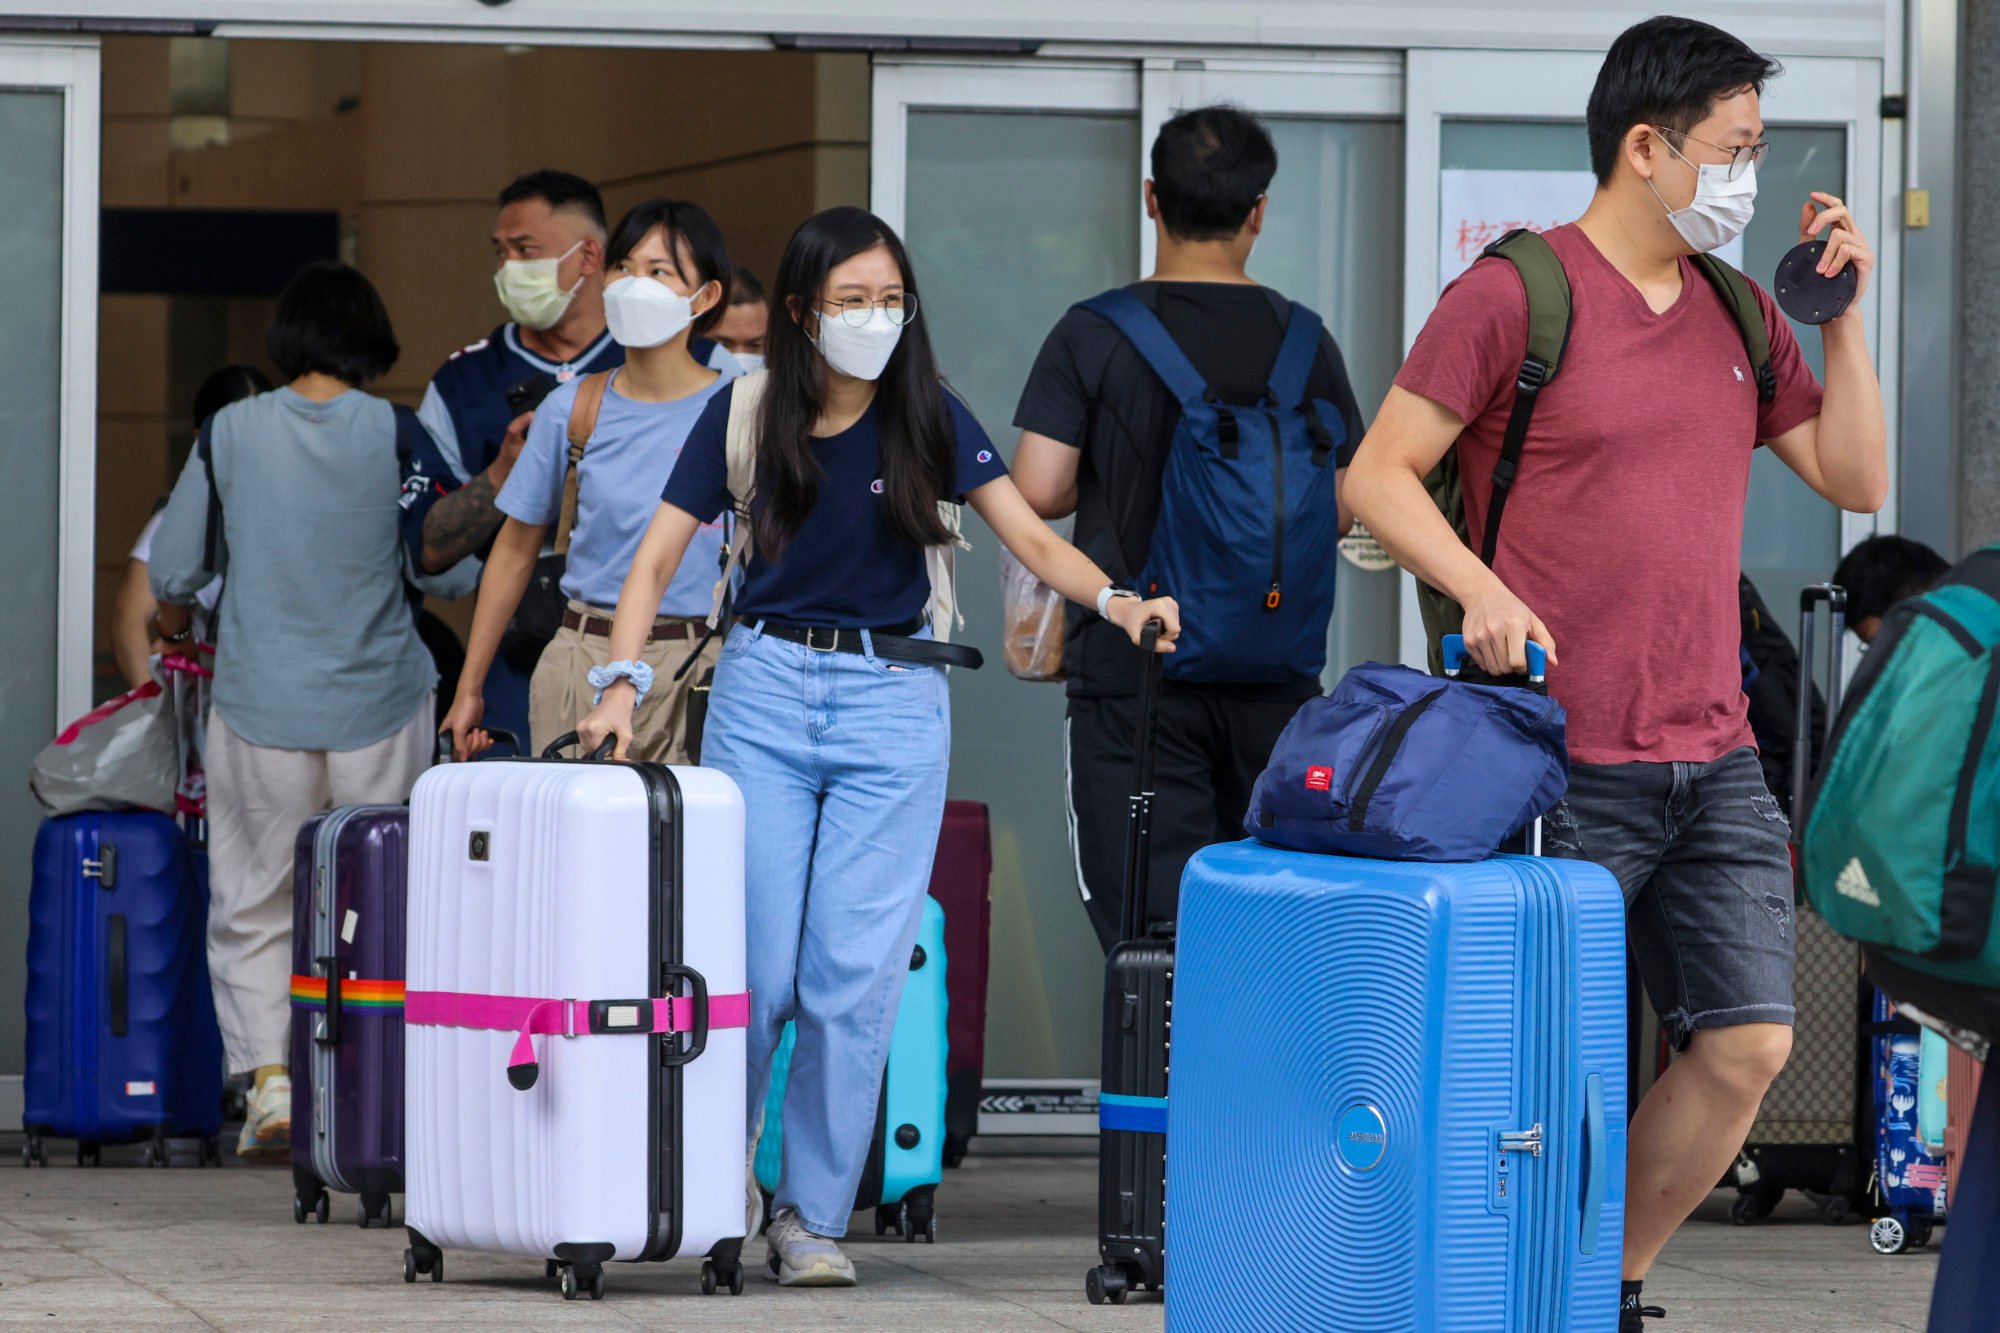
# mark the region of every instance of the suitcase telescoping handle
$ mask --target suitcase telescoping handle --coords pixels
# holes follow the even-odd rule
[[[577,732],[570,731],[554,739],[542,752],[542,759],[552,759],[558,757],[561,751],[572,746],[580,746],[581,738]],[[594,760],[600,760],[610,757],[615,747],[615,737],[608,735],[588,757]]]
[[[526,755],[527,751],[513,731],[504,728],[482,727],[496,744],[508,744],[517,755]],[[452,762],[454,751],[454,733],[446,731],[438,733],[435,762],[440,765]]]
[[[1444,673],[1449,678],[1460,678],[1469,655],[1462,635],[1450,634],[1443,637],[1441,648]],[[1539,644],[1531,640],[1525,644],[1528,669],[1528,680],[1531,686],[1540,687],[1546,683],[1546,650]]]
[[[1155,618],[1143,626],[1139,648],[1143,656],[1134,745],[1134,785],[1129,800],[1121,927],[1124,940],[1137,940],[1146,930],[1146,901],[1148,892],[1152,810],[1159,711],[1159,696],[1163,666],[1157,646],[1163,623]]]
[[[1800,685],[1796,709],[1795,741],[1793,758],[1791,811],[1795,838],[1803,835],[1815,749],[1821,738],[1812,734],[1811,708],[1816,652],[1816,606],[1823,601],[1828,606],[1830,625],[1829,687],[1827,694],[1827,720],[1830,728],[1839,709],[1844,661],[1844,642],[1847,596],[1845,590],[1831,583],[1805,586],[1800,595],[1801,622],[1799,643]]]

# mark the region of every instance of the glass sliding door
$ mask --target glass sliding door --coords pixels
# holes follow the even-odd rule
[[[0,561],[9,573],[0,583],[0,619],[15,629],[0,690],[0,771],[14,776],[0,791],[0,863],[11,868],[0,884],[0,992],[0,1112],[0,1125],[18,1123],[24,1028],[18,998],[25,990],[27,903],[32,844],[41,813],[20,777],[63,720],[88,709],[92,642],[97,168],[99,123],[98,58],[94,44],[0,43],[0,187],[10,204],[0,219],[0,251],[9,261],[0,273],[0,362],[8,367],[10,409],[0,421]]]

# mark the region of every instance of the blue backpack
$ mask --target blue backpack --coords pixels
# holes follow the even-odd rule
[[[1337,506],[1334,478],[1336,449],[1346,441],[1341,413],[1305,397],[1323,332],[1320,316],[1295,302],[1262,403],[1244,406],[1222,403],[1148,306],[1126,290],[1114,289],[1081,304],[1116,327],[1180,403],[1182,416],[1168,454],[1159,515],[1146,562],[1135,583],[1146,596],[1173,596],[1182,610],[1182,633],[1165,666],[1167,676],[1186,681],[1276,683],[1320,674],[1335,591]]]

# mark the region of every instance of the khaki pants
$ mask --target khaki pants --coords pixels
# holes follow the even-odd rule
[[[346,803],[392,804],[407,800],[415,782],[434,759],[435,702],[427,692],[420,708],[397,734],[354,751],[296,751],[256,746],[233,733],[219,709],[211,712],[207,732],[207,803],[209,824],[210,892],[207,950],[212,988],[229,1071],[236,1074],[288,1063],[291,1014],[289,996],[292,952],[294,846],[301,825],[315,813]]]
[[[690,639],[653,639],[644,646],[641,659],[656,672],[653,688],[634,714],[630,758],[647,762],[692,764],[689,748],[689,705],[693,687],[714,667],[722,637],[719,633],[702,654],[701,660],[677,681],[673,678],[701,638]],[[612,661],[609,638],[566,627],[559,630],[538,661],[529,686],[531,744],[536,755],[557,737],[574,730],[592,708],[596,690],[588,683],[587,671]],[[571,608],[609,620],[610,614],[571,601]],[[705,625],[695,621],[696,630],[705,632]]]

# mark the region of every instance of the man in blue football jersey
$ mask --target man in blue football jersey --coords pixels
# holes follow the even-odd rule
[[[450,471],[410,505],[405,530],[425,571],[442,571],[468,558],[483,556],[504,518],[494,502],[523,446],[538,395],[574,378],[623,364],[623,350],[608,334],[603,303],[603,264],[607,222],[600,194],[590,182],[568,173],[546,169],[521,177],[501,191],[499,217],[492,239],[499,265],[494,282],[510,320],[455,354],[435,373],[419,411]],[[533,629],[517,623],[487,679],[487,723],[527,738],[527,682],[542,645]]]

